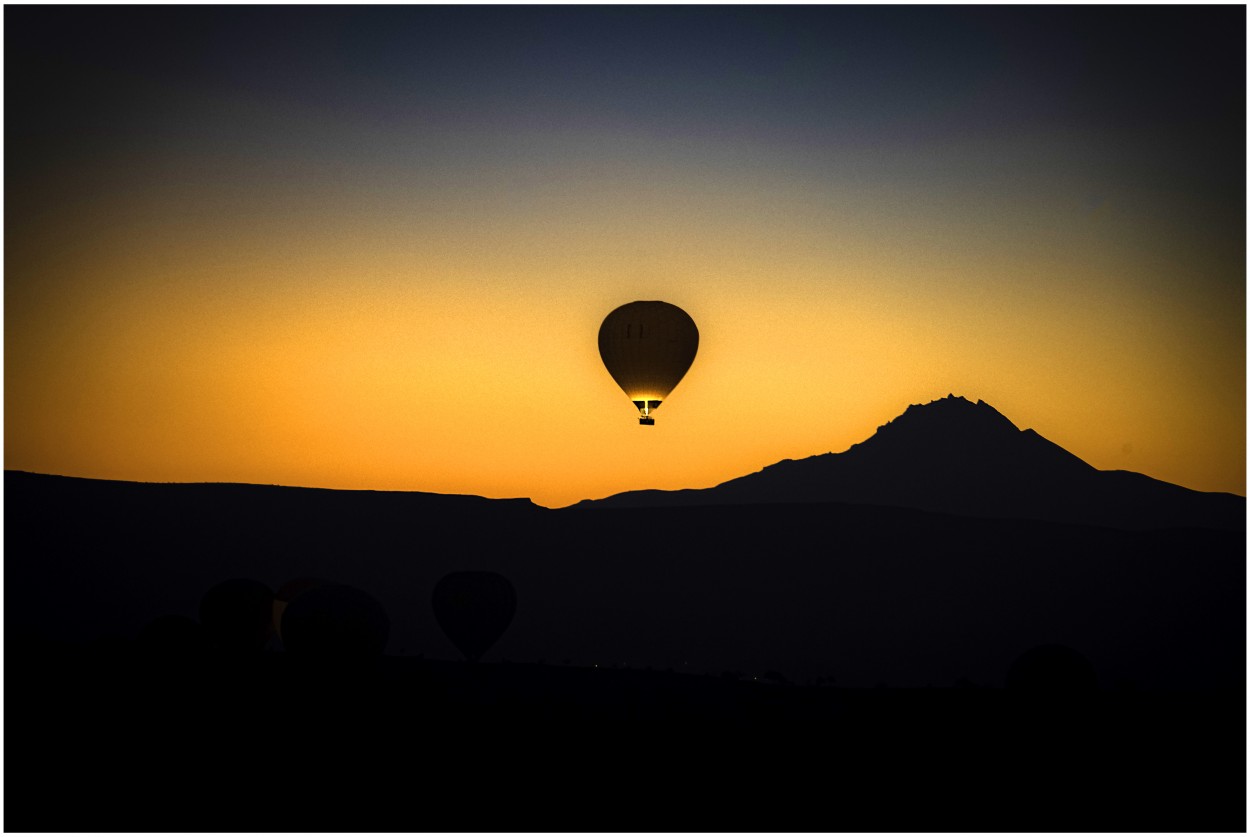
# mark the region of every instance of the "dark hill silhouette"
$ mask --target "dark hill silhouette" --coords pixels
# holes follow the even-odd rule
[[[1245,831],[1245,532],[1206,528],[1133,530],[830,502],[549,510],[524,501],[239,485],[140,484],[5,473],[6,743],[6,828],[65,832],[227,830],[242,822],[269,831],[370,831],[647,830],[661,810],[676,830]],[[477,664],[459,664],[455,642],[441,631],[433,593],[443,577],[466,571],[500,574],[515,590],[515,617]],[[260,653],[230,653],[196,617],[220,611],[228,625],[264,627],[283,602],[282,617],[328,585],[349,585],[379,606],[316,609],[322,651],[347,638],[349,655],[278,651],[274,636]],[[222,607],[201,608],[206,595],[232,579],[253,579],[257,597],[227,595]],[[649,804],[622,803],[619,789],[632,786]],[[1050,689],[1092,676],[1097,688]],[[984,688],[940,688],[964,681]]]
[[[841,453],[829,453],[798,460],[786,460],[708,489],[630,491],[599,500],[582,501],[573,508],[600,508],[813,502],[831,502],[894,506],[986,518],[1043,520],[1134,529],[1193,527],[1245,530],[1246,498],[1231,494],[1199,492],[1128,471],[1100,471],[1031,429],[1021,430],[989,404],[952,395],[924,405],[911,405],[902,415],[878,429],[873,436]]]
[[[784,503],[647,508],[545,509],[523,501],[384,492],[319,490],[243,485],[143,484],[10,473],[5,474],[5,627],[68,643],[134,636],[163,614],[197,618],[203,594],[226,579],[249,578],[278,591],[293,579],[324,579],[358,588],[377,599],[391,622],[386,652],[458,660],[456,646],[441,630],[430,598],[441,577],[466,570],[500,573],[514,585],[519,606],[511,626],[482,658],[487,663],[505,659],[620,664],[707,673],[776,671],[796,682],[833,674],[843,685],[914,685],[995,678],[1020,649],[1055,641],[1078,648],[1102,668],[1110,684],[1127,677],[1147,688],[1206,687],[1242,681],[1244,672],[1245,531],[1200,529],[1132,530],[1024,520],[974,518],[896,507],[832,503]]]

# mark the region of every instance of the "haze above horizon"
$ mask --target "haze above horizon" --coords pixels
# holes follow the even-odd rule
[[[551,507],[639,488],[704,488],[780,461],[850,448],[907,408],[953,392],[984,401],[1100,469],[1128,469],[1199,490],[1245,494],[1245,7],[65,7],[7,6],[6,10],[5,468],[134,481],[239,482],[525,497]],[[692,368],[647,428],[600,363],[595,340],[602,317],[622,303],[650,298],[676,303],[696,320],[701,342]]]

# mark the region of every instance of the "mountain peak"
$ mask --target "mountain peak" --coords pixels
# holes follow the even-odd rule
[[[898,474],[911,474],[905,480],[934,478],[935,473],[944,472],[949,480],[968,484],[1009,486],[1026,474],[1043,482],[1084,476],[1095,469],[1078,457],[1030,430],[1024,431],[987,402],[951,395],[923,404],[911,404],[902,414],[879,428],[873,436],[846,453],[865,466]],[[1001,489],[986,489],[993,493]]]
[[[991,405],[952,394],[927,403],[910,405],[901,415],[879,427],[871,437],[841,453],[828,453],[797,460],[786,460],[708,489],[667,492],[629,492],[597,501],[584,501],[583,506],[694,505],[827,502],[914,508],[932,512],[994,518],[1036,519],[1129,528],[1180,526],[1245,529],[1245,499],[1234,495],[1204,494],[1128,472],[1102,472],[1031,429],[1023,431]]]
[[[973,402],[961,395],[948,394],[948,396],[923,404],[912,404],[899,416],[886,425],[893,424],[906,417],[922,417],[927,420],[937,416],[979,416],[987,418],[996,417],[999,421],[1015,427],[1007,418],[987,402],[979,399]]]
[[[911,404],[902,414],[878,428],[876,434],[857,447],[870,447],[879,444],[894,446],[980,446],[991,442],[1012,443],[1018,440],[1020,429],[995,408],[981,400],[973,402],[962,396],[951,395],[923,404]]]

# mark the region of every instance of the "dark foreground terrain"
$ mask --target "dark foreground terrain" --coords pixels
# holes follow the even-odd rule
[[[109,655],[50,654],[9,666],[6,694],[6,831],[56,831],[526,831],[1242,831],[1245,827],[1244,695],[1230,692],[1109,692],[1040,696],[1003,689],[845,690],[652,672],[503,664],[439,663],[392,657],[348,667],[304,664],[284,654],[174,666],[114,649]]]
[[[1244,831],[1245,825],[1245,532],[1177,528],[1135,531],[1037,521],[987,520],[893,508],[827,503],[724,507],[545,510],[524,501],[248,486],[111,483],[5,473],[5,829],[20,831],[523,830],[632,831]],[[383,655],[348,660],[298,655],[273,642],[246,654],[205,644],[152,641],[162,616],[194,628],[205,593],[225,579],[245,578],[271,591],[300,576],[326,578],[368,592],[390,620]],[[432,613],[431,592],[442,577],[458,570],[489,570],[507,577],[516,590],[516,617],[478,664],[464,664]],[[1084,667],[1072,683],[1012,679],[1024,652],[1040,646],[1066,647]]]

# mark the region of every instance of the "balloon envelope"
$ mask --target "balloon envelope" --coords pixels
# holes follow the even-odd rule
[[[234,653],[258,652],[262,650],[273,629],[272,614],[273,591],[264,583],[251,579],[229,579],[213,587],[202,598],[199,610],[200,622],[211,641],[223,650]]]
[[[280,640],[282,638],[281,627],[282,616],[286,609],[296,598],[310,590],[333,583],[324,579],[305,577],[300,577],[289,581],[280,586],[275,593],[273,604],[273,612],[274,628]]]
[[[390,621],[381,604],[371,595],[354,587],[338,584],[323,584],[302,592],[286,607],[281,619],[282,638],[287,651],[294,654],[342,659],[375,657],[382,654],[389,636]]]
[[[435,587],[433,594],[433,607],[436,618],[444,633],[469,661],[476,662],[498,639],[510,624],[516,609],[516,593],[510,581],[497,573],[486,571],[458,571],[444,576]]]
[[[649,416],[679,383],[693,362],[698,348],[699,332],[692,318],[679,307],[662,301],[636,301],[618,307],[607,315],[599,330],[598,343],[601,357],[609,373],[644,416]]]
[[[136,644],[141,652],[155,657],[188,658],[203,656],[208,650],[211,643],[204,627],[191,618],[180,615],[164,615],[147,624],[138,635]]]

